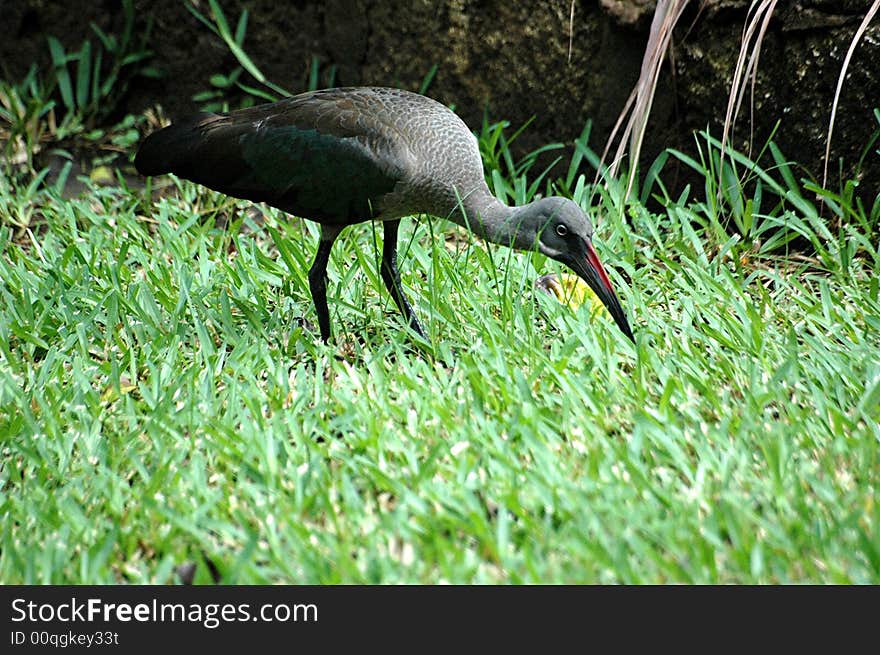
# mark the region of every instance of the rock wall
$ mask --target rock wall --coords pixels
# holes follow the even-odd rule
[[[231,23],[245,6],[251,14],[244,49],[273,80],[291,90],[304,89],[312,57],[320,59],[323,84],[333,63],[336,85],[400,85],[414,90],[435,63],[438,68],[428,94],[454,106],[469,124],[477,127],[487,107],[491,117],[509,119],[515,126],[536,117],[517,145],[523,151],[551,141],[572,141],[589,118],[594,124],[592,147],[600,149],[637,77],[655,4],[653,0],[578,0],[573,4],[568,0],[450,0],[442,1],[314,0],[221,2]],[[776,139],[784,153],[803,167],[803,176],[821,177],[827,125],[837,77],[851,39],[871,3],[867,0],[797,0],[780,2],[763,46],[755,96],[754,137],[758,148],[781,119]],[[709,126],[719,135],[749,0],[693,0],[675,33],[673,64],[666,66],[655,102],[643,156],[649,161],[666,146],[694,151],[693,131]],[[209,88],[208,79],[214,73],[229,73],[237,64],[224,45],[191,15],[180,0],[135,0],[138,28],[154,23],[150,44],[167,76],[139,84],[130,94],[122,111],[137,111],[159,102],[172,117],[195,109],[194,94]],[[1,3],[0,12],[12,37],[0,42],[0,69],[8,78],[21,76],[32,61],[48,62],[46,35],[55,35],[70,49],[91,35],[90,20],[108,31],[121,28],[123,18],[119,1],[12,0]],[[832,154],[835,162],[842,157],[846,176],[852,172],[877,124],[872,112],[880,103],[880,18],[869,29],[852,62],[839,109]],[[880,187],[880,155],[867,157],[861,190],[872,198]],[[736,143],[741,146],[749,134],[747,109],[739,122]],[[199,0],[195,3],[206,13],[207,2]]]

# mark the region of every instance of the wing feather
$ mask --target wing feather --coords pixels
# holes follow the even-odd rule
[[[393,191],[396,184],[405,178],[411,155],[405,143],[385,121],[369,97],[351,90],[333,89],[299,95],[274,103],[222,114],[199,114],[154,133],[142,145],[134,162],[142,174],[172,173],[232,196],[263,202],[304,217],[324,221],[348,222],[369,219],[382,204],[382,198]]]

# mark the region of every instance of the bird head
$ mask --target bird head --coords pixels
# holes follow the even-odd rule
[[[524,228],[527,224],[534,232],[536,249],[544,255],[565,265],[585,281],[606,307],[618,326],[629,339],[634,341],[633,333],[607,274],[592,244],[593,227],[588,217],[578,204],[562,197],[547,197],[534,202],[522,208],[526,214],[519,217]]]

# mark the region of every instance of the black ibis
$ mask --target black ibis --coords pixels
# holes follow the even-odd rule
[[[423,213],[449,219],[491,242],[521,250],[536,250],[574,270],[599,297],[625,335],[634,340],[627,318],[592,244],[593,225],[575,202],[561,197],[546,197],[520,207],[509,207],[492,195],[485,181],[477,140],[463,121],[446,106],[425,96],[397,89],[374,87],[350,87],[307,92],[275,102],[226,113],[200,113],[150,134],[141,144],[134,165],[144,176],[171,173],[234,197],[263,202],[294,215],[319,222],[322,233],[308,279],[323,341],[328,341],[331,332],[326,293],[326,272],[332,245],[345,226],[373,219],[382,221],[384,231],[381,276],[392,298],[416,334],[425,336],[415,313],[404,294],[397,264],[398,227],[402,217]]]

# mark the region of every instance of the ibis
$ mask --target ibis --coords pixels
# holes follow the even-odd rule
[[[398,230],[402,217],[427,214],[449,219],[489,242],[520,250],[537,251],[567,266],[590,286],[624,334],[633,341],[633,333],[610,280],[594,248],[592,223],[578,204],[561,197],[545,197],[519,207],[509,207],[492,195],[486,183],[477,140],[465,123],[449,108],[426,96],[392,88],[354,87],[318,90],[245,109],[222,113],[200,113],[152,133],[142,143],[135,157],[135,166],[142,175],[174,174],[230,196],[265,203],[290,214],[319,223],[321,237],[307,278],[323,341],[332,336],[326,286],[328,261],[334,243],[346,226],[370,220],[380,221],[384,229],[380,277],[412,330],[424,337],[424,330],[404,293],[397,262]]]

